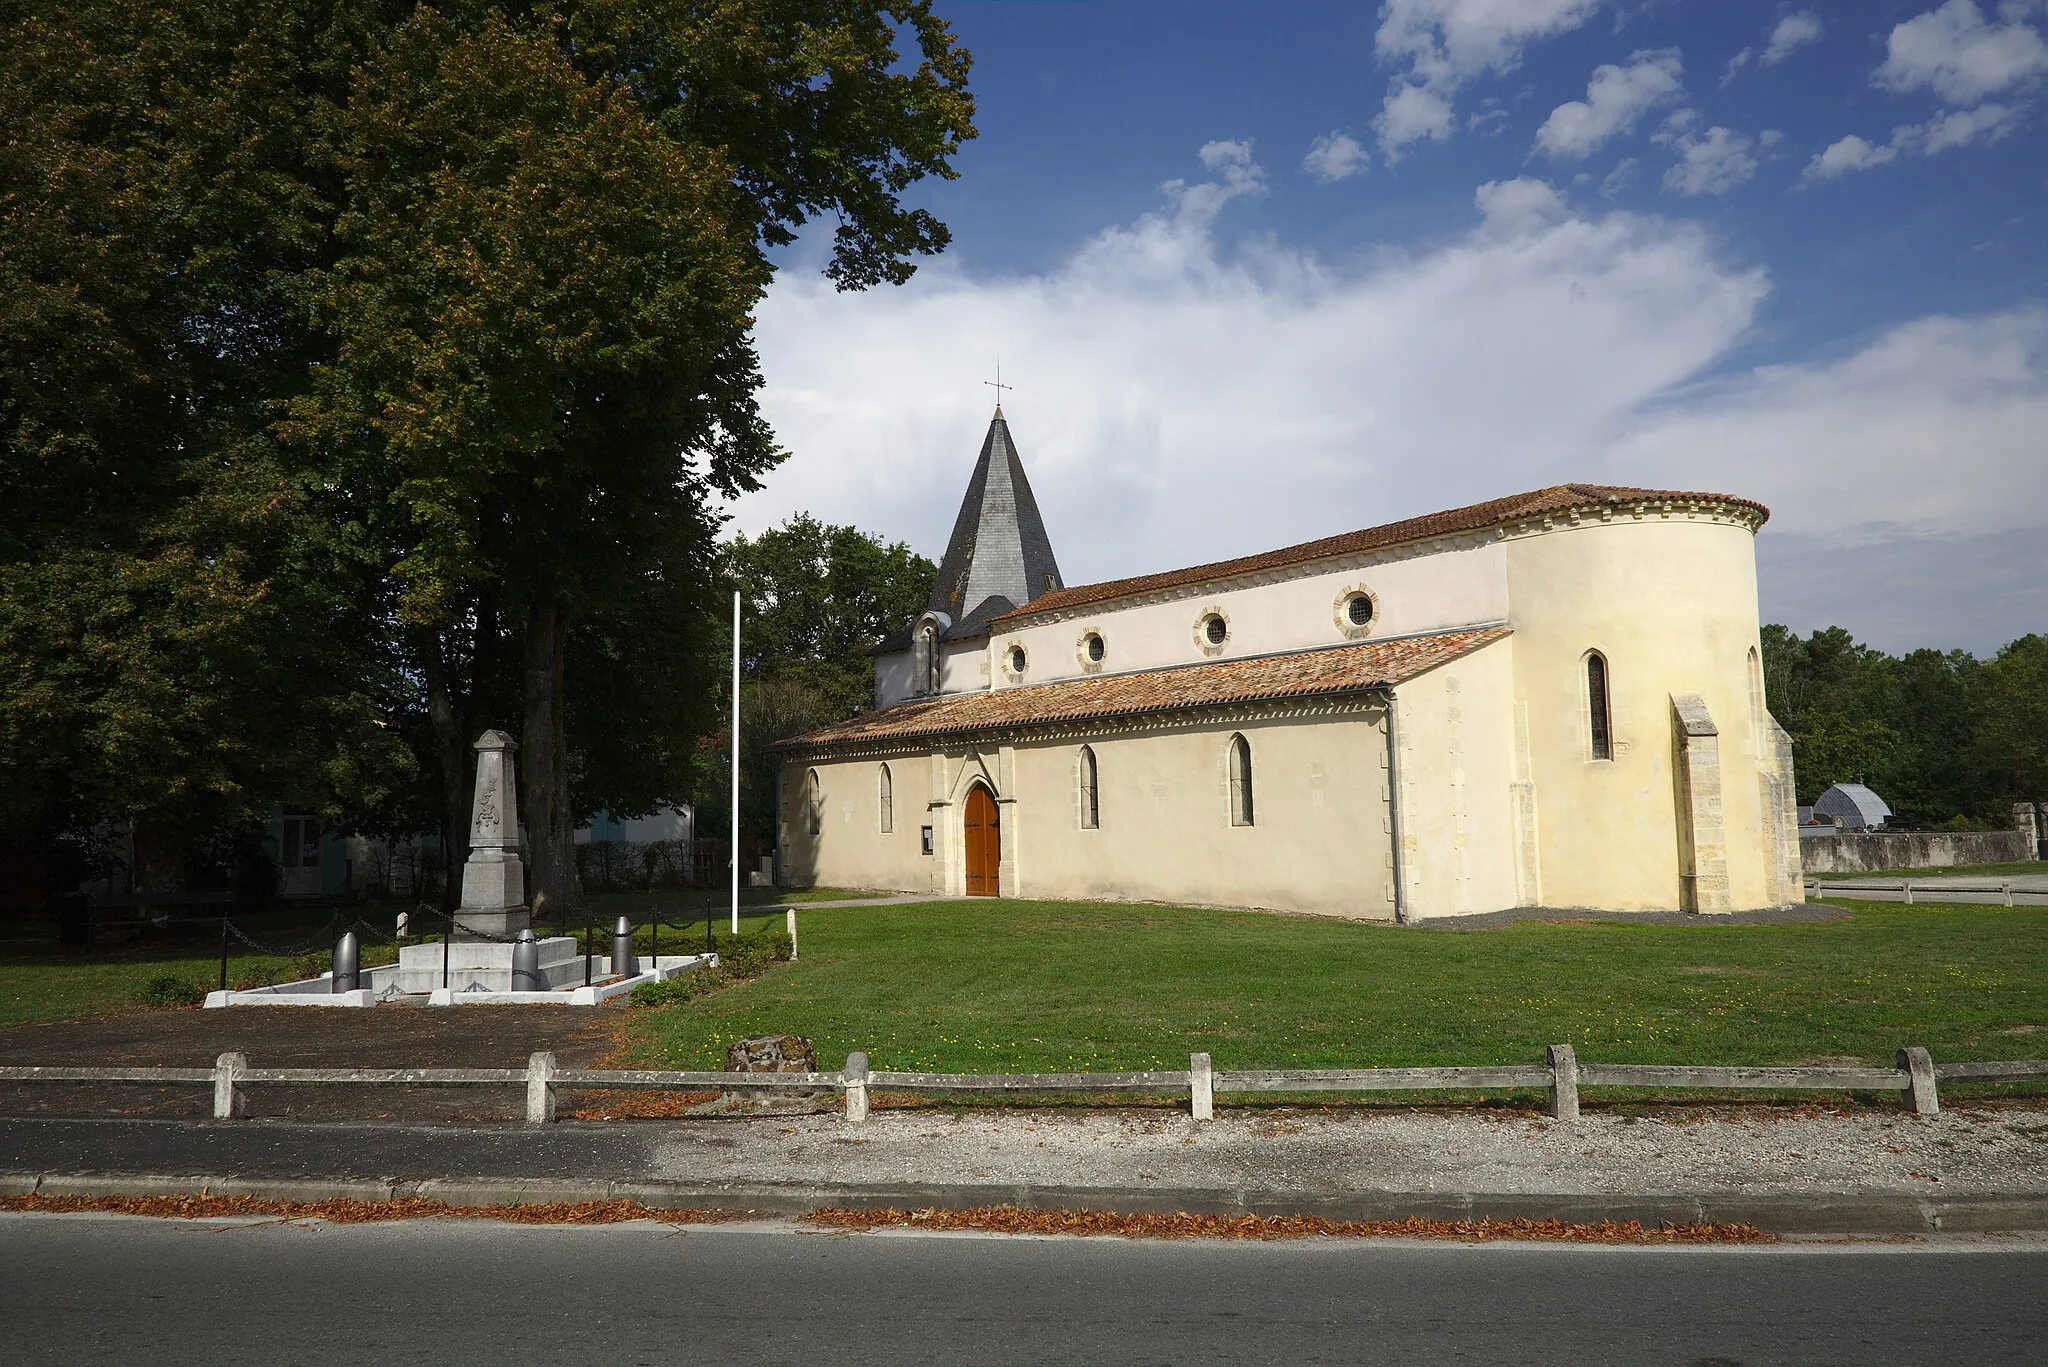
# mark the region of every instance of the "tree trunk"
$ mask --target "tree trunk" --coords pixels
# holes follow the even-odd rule
[[[131,832],[133,859],[130,887],[139,894],[173,894],[184,892],[184,868],[187,840],[182,820],[157,810],[133,818]]]
[[[462,867],[468,856],[470,765],[465,709],[453,686],[447,663],[447,643],[441,630],[424,631],[422,643],[433,745],[441,775],[442,803],[440,821],[445,867],[440,899],[442,910],[452,914],[459,905]]]
[[[536,602],[529,610],[525,632],[523,683],[524,733],[519,757],[529,899],[536,922],[548,914],[562,914],[578,903],[565,731],[564,669],[567,617],[554,603]]]

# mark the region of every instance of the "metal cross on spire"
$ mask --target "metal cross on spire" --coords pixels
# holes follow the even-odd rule
[[[986,386],[993,387],[998,390],[997,401],[997,407],[1000,411],[1002,391],[1014,388],[1005,384],[1001,381],[1000,357],[996,360],[996,378],[993,382],[987,381],[981,382]]]

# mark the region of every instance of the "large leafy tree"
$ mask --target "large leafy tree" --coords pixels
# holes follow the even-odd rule
[[[0,545],[0,824],[15,841],[110,817],[129,824],[144,888],[176,887],[192,840],[213,826],[247,819],[277,801],[329,806],[341,791],[370,802],[403,776],[405,755],[376,724],[395,680],[376,643],[373,575],[333,530],[321,486],[292,465],[269,432],[274,398],[299,383],[313,343],[279,286],[319,254],[320,210],[292,113],[317,84],[301,27],[286,6],[196,4],[171,8],[93,0],[9,5],[0,32]]]
[[[5,811],[159,814],[190,823],[286,797],[377,824],[418,826],[434,808],[458,837],[469,735],[520,715],[536,890],[568,896],[573,819],[594,805],[633,809],[674,793],[705,717],[715,496],[747,488],[777,454],[752,402],[759,379],[746,334],[774,252],[820,214],[836,219],[828,272],[845,288],[901,280],[947,233],[900,195],[972,137],[966,56],[922,0],[610,0],[557,6],[383,3],[338,10],[297,0],[199,0],[168,12],[123,0],[18,0],[0,33],[0,181],[5,527],[0,662],[8,681]],[[401,783],[416,760],[429,790]]]

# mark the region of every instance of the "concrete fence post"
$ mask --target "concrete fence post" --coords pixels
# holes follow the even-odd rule
[[[215,1119],[229,1119],[240,1118],[246,1114],[246,1098],[237,1091],[236,1083],[247,1067],[247,1057],[239,1052],[224,1052],[217,1057],[214,1072],[214,1103],[213,1114]]]
[[[2010,908],[2014,906],[2011,883],[2007,881],[1999,884],[2004,906]]]
[[[792,962],[797,961],[797,913],[795,907],[790,907],[786,911],[787,932],[791,942],[791,954],[790,958]]]
[[[1570,1044],[1554,1044],[1547,1047],[1547,1058],[1551,1073],[1548,1113],[1554,1118],[1562,1120],[1576,1120],[1579,1116],[1579,1072],[1573,1048]]]
[[[1901,885],[1904,904],[1909,905],[1914,905],[1913,887],[1909,880],[1904,880]]]
[[[530,1055],[526,1078],[525,1123],[532,1125],[548,1124],[555,1119],[555,1097],[553,1079],[557,1071],[555,1056],[551,1051],[538,1051]]]
[[[1205,1051],[1190,1055],[1191,1113],[1194,1120],[1201,1121],[1210,1121],[1214,1119],[1213,1069],[1211,1055]]]
[[[1902,1103],[1910,1107],[1918,1116],[1931,1117],[1939,1114],[1937,1082],[1931,1057],[1927,1049],[1916,1046],[1898,1050],[1895,1066],[1908,1073],[1908,1087],[1901,1091]]]
[[[845,1091],[845,1120],[850,1123],[866,1123],[869,1116],[868,1072],[868,1056],[862,1051],[849,1052],[842,1074]]]

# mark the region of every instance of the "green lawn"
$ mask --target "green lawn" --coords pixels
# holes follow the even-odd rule
[[[31,1022],[113,1014],[140,1009],[142,988],[153,979],[172,975],[205,992],[219,987],[220,959],[217,923],[105,933],[93,950],[64,949],[54,944],[54,932],[0,943],[0,1028]],[[231,945],[228,967],[229,986],[250,987],[315,976],[331,967],[331,946],[322,935],[320,944],[297,955],[259,955],[238,942]],[[297,907],[285,913],[236,916],[235,924],[260,941],[288,946],[309,939],[324,924],[331,909],[322,907],[316,916]],[[365,967],[394,961],[395,947],[364,938],[360,959]],[[389,916],[368,918],[388,924]]]
[[[205,992],[220,986],[218,925],[196,921],[168,929],[122,929],[105,933],[93,951],[66,949],[55,944],[55,925],[33,923],[10,928],[10,939],[0,940],[0,1028],[31,1022],[113,1014],[140,1008],[143,986],[162,976],[174,976]],[[690,952],[701,946],[704,908],[711,905],[719,933],[728,930],[724,898],[714,902],[704,895],[657,892],[601,894],[589,899],[600,928],[623,911],[639,921],[656,907],[685,923],[662,930],[662,953]],[[317,946],[295,955],[260,955],[238,942],[232,943],[227,973],[230,986],[250,987],[316,976],[331,965],[331,943],[322,936]],[[337,908],[322,905],[290,907],[277,912],[237,914],[234,923],[260,942],[290,945],[311,939]],[[768,890],[742,890],[742,931],[784,926],[784,913],[749,910],[776,900]],[[344,919],[357,915],[388,932],[399,910],[411,910],[411,903],[339,908]],[[395,961],[396,947],[365,935],[361,943],[361,964],[368,967]],[[601,958],[609,956],[611,939],[601,929],[592,947]],[[645,954],[653,937],[644,927],[636,940]],[[862,895],[824,889],[819,898]]]
[[[1208,1050],[1222,1067],[1389,1066],[1537,1062],[1547,1042],[1570,1042],[1589,1060],[1742,1064],[1849,1059],[1889,1065],[1900,1045],[1925,1044],[1939,1060],[2040,1057],[2048,1048],[2048,909],[1857,904],[1840,920],[1773,926],[1656,926],[1610,922],[1540,923],[1460,931],[1405,929],[1227,911],[1093,904],[964,901],[800,912],[800,961],[686,1005],[636,1010],[629,1023],[640,1062],[717,1068],[730,1038],[783,1031],[812,1037],[822,1066],[837,1069],[850,1049],[866,1049],[874,1067],[985,1072],[1183,1067],[1190,1051]]]

